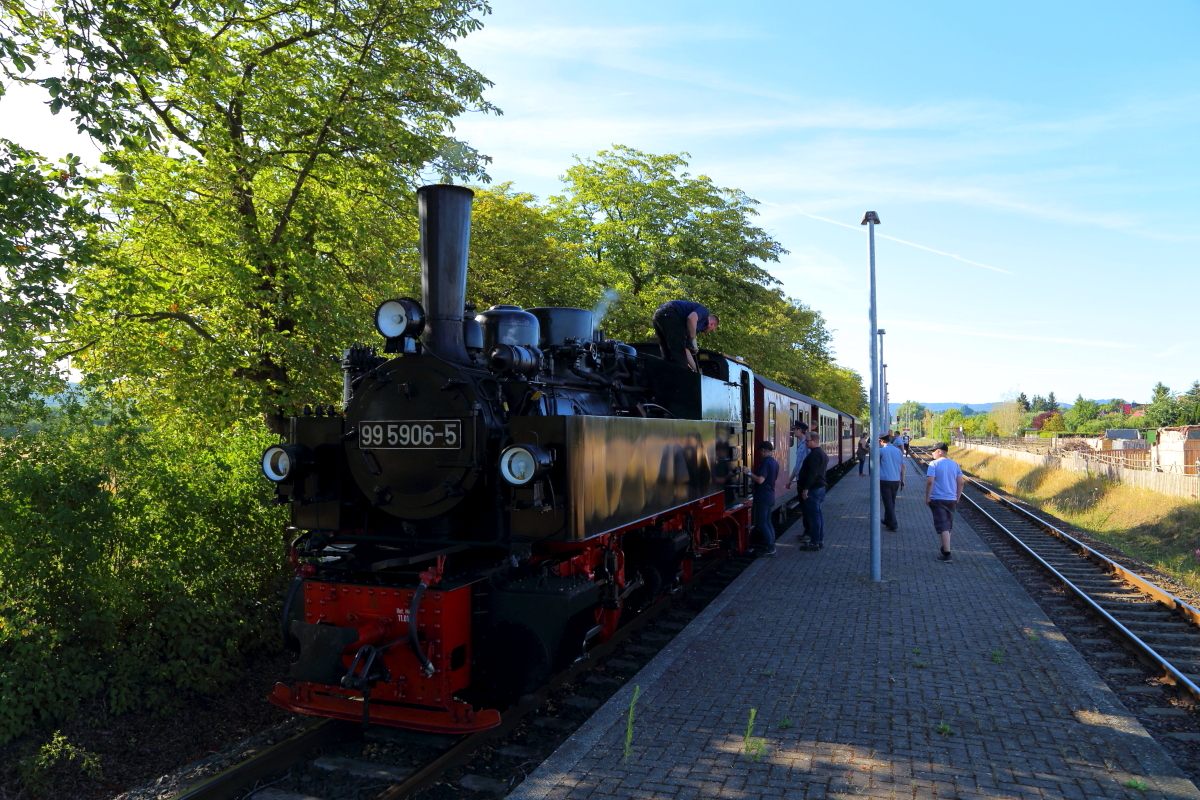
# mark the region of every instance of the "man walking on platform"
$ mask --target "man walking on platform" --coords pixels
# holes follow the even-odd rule
[[[699,371],[695,356],[698,352],[697,334],[713,331],[717,328],[719,321],[718,317],[701,304],[685,300],[674,300],[664,304],[655,311],[652,321],[659,342],[661,355],[664,360],[684,364],[694,371]]]
[[[957,503],[960,499],[966,481],[958,464],[947,457],[948,444],[938,443],[933,446],[933,458],[928,469],[926,485],[926,501],[932,512],[935,530],[941,537],[941,554],[938,560],[944,564],[952,560],[950,546],[953,518]]]
[[[770,441],[761,441],[757,448],[759,464],[757,473],[751,472],[749,476],[752,482],[754,527],[760,540],[761,551],[768,556],[776,556],[775,533],[772,517],[775,500],[775,487],[779,471],[778,461],[773,457],[774,448]],[[748,552],[755,553],[755,547]]]
[[[898,520],[895,513],[896,494],[903,488],[906,468],[901,449],[891,444],[893,438],[889,435],[879,436],[880,450],[880,480],[881,496],[884,512],[882,523],[884,527],[893,532],[898,531]]]
[[[823,548],[823,514],[821,506],[827,487],[826,474],[828,467],[828,456],[820,446],[820,433],[813,431],[807,434],[808,453],[799,467],[795,478],[786,485],[789,489],[795,482],[799,489],[802,503],[805,526],[810,542],[799,549],[817,551]]]

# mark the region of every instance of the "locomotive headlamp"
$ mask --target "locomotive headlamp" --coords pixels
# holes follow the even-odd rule
[[[389,299],[380,304],[375,313],[375,325],[381,335],[389,339],[405,336],[414,337],[420,333],[424,326],[424,311],[418,302],[411,298]]]
[[[500,472],[505,481],[516,486],[523,486],[547,472],[553,464],[553,458],[547,450],[537,445],[525,444],[512,445],[501,453],[500,460]]]
[[[262,471],[269,480],[276,483],[285,483],[294,480],[311,460],[308,448],[303,445],[274,445],[267,448],[262,455]]]

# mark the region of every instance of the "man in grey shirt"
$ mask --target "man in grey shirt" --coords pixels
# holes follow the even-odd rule
[[[882,523],[887,530],[894,532],[898,530],[898,520],[895,513],[895,504],[897,493],[903,488],[906,468],[902,451],[892,444],[892,435],[879,436],[880,450],[880,478],[881,496],[884,512]]]

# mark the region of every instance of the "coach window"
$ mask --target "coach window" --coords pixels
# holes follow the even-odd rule
[[[776,439],[776,431],[777,427],[776,414],[776,403],[770,403],[769,406],[768,429],[768,439],[774,447],[777,444]]]

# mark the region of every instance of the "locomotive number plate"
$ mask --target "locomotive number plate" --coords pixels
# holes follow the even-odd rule
[[[359,424],[358,449],[445,449],[456,450],[461,448],[461,420],[450,420],[418,421],[365,421]]]

